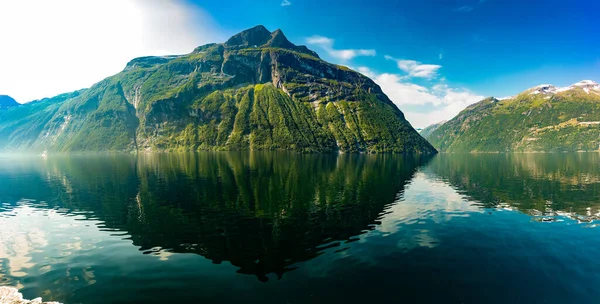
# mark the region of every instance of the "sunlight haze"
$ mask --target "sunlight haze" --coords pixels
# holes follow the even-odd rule
[[[59,0],[53,1],[19,0],[19,1],[0,1],[0,39],[3,43],[0,59],[0,94],[8,94],[22,103],[88,87],[97,82],[122,70],[127,62],[136,57],[154,55],[182,54],[190,52],[199,45],[217,40],[210,17],[198,7],[178,1],[144,0]]]

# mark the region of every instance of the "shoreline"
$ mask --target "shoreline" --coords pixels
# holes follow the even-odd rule
[[[48,302],[43,302],[42,298],[40,297],[30,300],[24,299],[22,294],[16,288],[12,287],[4,286],[0,286],[0,303],[5,304],[60,304],[62,303],[52,301]]]

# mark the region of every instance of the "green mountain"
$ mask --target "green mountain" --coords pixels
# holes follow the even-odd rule
[[[11,97],[7,95],[0,95],[0,110],[5,109],[6,109],[17,106],[20,104],[17,102]]]
[[[80,95],[84,90],[75,92],[64,94],[51,98],[33,101],[23,105],[0,111],[0,149],[9,149],[13,150],[20,149],[32,149],[33,147],[42,148],[39,142],[43,140],[47,133],[45,131],[49,122],[56,116],[59,109],[65,102]]]
[[[562,88],[558,88],[551,85],[541,85],[527,90],[515,96],[502,99],[488,98],[470,106],[426,137],[438,149],[445,152],[506,152],[510,151],[525,152],[595,151],[599,150],[600,142],[600,84],[587,80]]]
[[[422,137],[427,138],[436,130],[445,123],[446,123],[445,119],[444,121],[430,125],[421,130],[419,133]]]
[[[136,58],[130,61],[122,72],[107,78],[88,89],[28,104],[8,111],[0,116],[0,149],[17,150],[27,149],[57,151],[136,151],[211,150],[291,150],[311,152],[328,152],[332,151],[357,152],[435,153],[435,149],[414,130],[401,112],[372,80],[346,67],[328,63],[320,59],[316,53],[303,46],[297,46],[288,41],[280,29],[271,33],[261,25],[232,36],[226,43],[203,45],[187,55]]]

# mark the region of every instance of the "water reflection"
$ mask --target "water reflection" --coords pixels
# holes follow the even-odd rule
[[[50,221],[55,213],[68,220],[70,229],[79,229],[84,223],[129,240],[143,252],[167,261],[173,253],[197,253],[218,264],[227,261],[238,267],[238,273],[255,275],[260,281],[267,281],[269,272],[280,278],[302,262],[316,257],[327,248],[340,246],[341,242],[354,241],[354,237],[374,228],[378,224],[384,209],[394,201],[415,172],[428,159],[388,155],[303,155],[276,153],[191,153],[129,156],[117,155],[98,157],[51,157],[45,160],[33,159],[18,161],[2,159],[0,194],[3,203],[0,215],[6,218],[19,218],[19,223],[2,223],[14,227],[21,225],[25,214],[32,220],[29,224],[36,226],[15,228],[15,233],[1,233],[8,245],[23,251],[12,254],[6,246],[0,248],[0,258],[8,257],[9,277],[20,276],[35,248],[44,247],[44,218]],[[80,251],[83,245],[79,239],[64,243],[74,251]],[[16,236],[19,229],[30,233],[40,230],[38,237]],[[36,209],[45,211],[43,217],[37,216]],[[36,202],[26,202],[22,198],[32,198]],[[62,254],[70,250],[55,249]]]
[[[21,289],[26,284],[31,282],[33,277],[39,277],[38,281],[45,281],[44,286],[53,286],[54,290],[44,288],[36,290],[35,295],[54,298],[64,296],[68,291],[57,287],[61,286],[65,287],[78,288],[94,284],[96,280],[92,266],[79,264],[77,260],[85,259],[95,250],[102,248],[102,240],[107,239],[105,235],[96,228],[97,221],[87,221],[85,216],[73,214],[65,214],[53,209],[47,209],[29,200],[17,202],[16,206],[0,214],[0,226],[2,230],[0,234],[0,285],[12,286]]]
[[[441,155],[429,164],[425,171],[433,178],[439,178],[455,187],[458,192],[465,195],[481,207],[505,210],[518,210],[532,216],[533,221],[552,222],[566,217],[584,224],[600,219],[600,153],[571,153],[567,154],[452,154]]]
[[[19,287],[27,299],[37,297],[69,303],[163,303],[167,302],[238,303],[371,302],[376,294],[378,302],[396,302],[400,293],[406,302],[455,303],[575,302],[592,303],[598,298],[597,287],[600,281],[598,229],[583,229],[595,224],[600,200],[598,196],[599,159],[596,154],[512,155],[438,155],[432,160],[390,155],[304,155],[273,153],[203,153],[191,154],[85,156],[0,159],[0,284]],[[593,221],[578,226],[576,221]]]

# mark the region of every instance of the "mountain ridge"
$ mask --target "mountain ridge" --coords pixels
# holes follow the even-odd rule
[[[444,120],[441,120],[443,121],[429,125],[422,129],[419,133],[422,137],[427,138],[430,134],[436,130],[445,123],[448,121]]]

